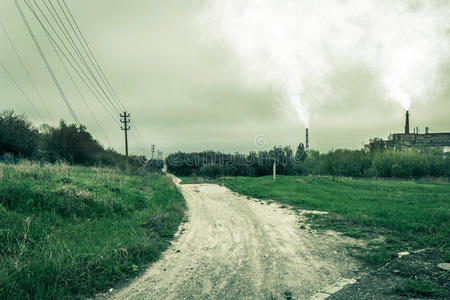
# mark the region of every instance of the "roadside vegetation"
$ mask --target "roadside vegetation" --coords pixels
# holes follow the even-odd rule
[[[135,276],[150,262],[156,260],[169,243],[183,218],[185,207],[185,203],[180,193],[167,177],[155,174],[139,175],[126,175],[119,171],[102,168],[71,166],[64,164],[32,163],[24,161],[17,164],[8,164],[0,163],[0,299],[48,299],[81,298],[111,288],[118,282]]]
[[[58,126],[51,126],[47,124],[43,124],[38,128],[28,121],[24,115],[19,115],[10,110],[4,110],[0,112],[0,161],[9,162],[17,162],[23,159],[45,162],[58,162],[62,161],[74,165],[97,166],[111,167],[122,170],[126,170],[126,160],[125,155],[119,153],[113,149],[104,147],[88,132],[86,127],[82,125],[68,124],[65,121],[61,120]],[[142,156],[135,156],[131,155],[128,159],[128,171],[136,172],[145,170],[146,171],[159,172],[162,168],[164,164],[162,160],[148,160]]]
[[[378,268],[394,261],[398,253],[407,251],[412,254],[418,250],[417,255],[411,257],[420,258],[420,262],[403,263],[395,261],[395,272],[404,279],[403,283],[396,287],[396,292],[400,295],[443,298],[450,296],[448,274],[436,269],[436,262],[450,262],[450,183],[414,181],[372,180],[362,179],[336,178],[325,176],[278,176],[275,182],[271,176],[264,177],[224,177],[216,181],[241,194],[261,199],[270,199],[291,206],[295,209],[319,210],[330,212],[325,215],[308,214],[313,229],[331,229],[352,237],[367,240],[367,247],[349,249],[352,254],[370,266]]]
[[[219,152],[208,151],[196,153],[177,152],[170,155],[165,159],[169,172],[181,177],[197,177],[216,178],[224,176],[246,176],[253,177],[264,176],[272,174],[274,161],[276,163],[276,173],[282,175],[325,175],[360,178],[411,178],[434,177],[450,177],[450,153],[445,153],[424,149],[411,149],[407,151],[398,151],[391,149],[373,147],[368,150],[358,150],[338,149],[323,153],[314,150],[306,151],[302,143],[295,152],[289,147],[275,147],[269,151],[251,152],[247,154],[227,154]]]

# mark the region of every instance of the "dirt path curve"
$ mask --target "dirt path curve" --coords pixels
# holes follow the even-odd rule
[[[340,250],[348,240],[333,234],[319,234],[300,228],[299,217],[294,211],[272,204],[268,204],[236,194],[224,187],[212,184],[192,184],[179,186],[187,202],[189,222],[184,224],[178,237],[159,261],[155,263],[139,278],[123,289],[111,295],[115,299],[308,299],[324,288],[343,278],[351,278],[358,269],[357,263],[348,257]]]

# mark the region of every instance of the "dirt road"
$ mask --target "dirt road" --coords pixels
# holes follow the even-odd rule
[[[155,263],[139,278],[123,289],[111,295],[116,299],[309,299],[313,296],[319,299],[321,294],[316,294],[326,287],[343,279],[353,277],[359,265],[341,251],[345,244],[352,241],[335,234],[320,234],[312,232],[300,224],[302,216],[291,210],[239,195],[222,186],[210,184],[192,184],[179,186],[187,202],[189,222],[184,224],[178,237],[164,254],[161,260]]]

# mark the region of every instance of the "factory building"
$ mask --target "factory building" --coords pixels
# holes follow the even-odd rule
[[[398,133],[390,134],[387,140],[384,141],[386,148],[390,149],[399,150],[405,150],[413,148],[417,149],[426,150],[432,150],[440,152],[450,152],[450,132],[431,133],[428,127],[425,127],[424,133],[420,133],[418,127],[414,128],[412,133],[410,132],[409,119],[409,113],[407,110],[406,115],[405,129],[404,133]],[[368,145],[366,145],[366,149],[369,149]]]

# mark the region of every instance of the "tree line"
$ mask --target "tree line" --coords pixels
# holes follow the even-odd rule
[[[416,178],[429,176],[438,177],[450,177],[450,157],[447,153],[419,150],[398,151],[386,148],[379,138],[370,141],[367,149],[356,150],[338,149],[323,153],[313,150],[306,151],[304,146],[301,142],[294,153],[290,146],[285,147],[277,146],[268,151],[251,152],[247,154],[236,153],[230,154],[213,151],[208,151],[193,153],[178,152],[170,154],[166,159],[167,170],[178,176],[200,176],[212,178],[223,176],[264,176],[272,174],[273,166],[275,161],[277,175],[324,175],[354,177],[381,177]],[[61,120],[58,126],[43,125],[37,128],[22,115],[15,114],[12,110],[0,111],[0,160],[28,159],[53,163],[59,161],[77,165],[114,167],[125,170],[126,166],[125,156],[110,148],[104,148],[87,130],[84,125],[68,124]],[[128,162],[131,171],[146,170],[159,172],[165,163],[161,160],[148,160],[144,157],[131,155]]]
[[[272,174],[275,161],[277,175],[324,175],[354,177],[417,178],[429,176],[436,177],[450,177],[450,157],[447,153],[419,150],[397,151],[381,147],[378,139],[372,139],[367,150],[363,149],[359,150],[338,149],[323,153],[314,150],[306,151],[304,145],[300,143],[295,153],[290,147],[283,147],[277,146],[269,151],[250,152],[249,154],[228,154],[211,151],[192,153],[177,152],[169,155],[166,159],[168,171],[178,176],[199,176],[213,178],[224,176],[264,176]]]
[[[0,111],[0,156],[3,161],[14,161],[18,159],[27,159],[52,163],[60,161],[75,165],[96,166],[115,167],[124,170],[126,169],[126,156],[110,148],[105,148],[88,132],[86,127],[82,125],[68,124],[62,119],[57,127],[44,124],[37,128],[22,115],[17,114],[10,110]],[[145,157],[132,155],[128,159],[128,168],[132,171],[144,170],[155,171],[159,171],[163,166],[163,160],[154,160],[148,161]]]

